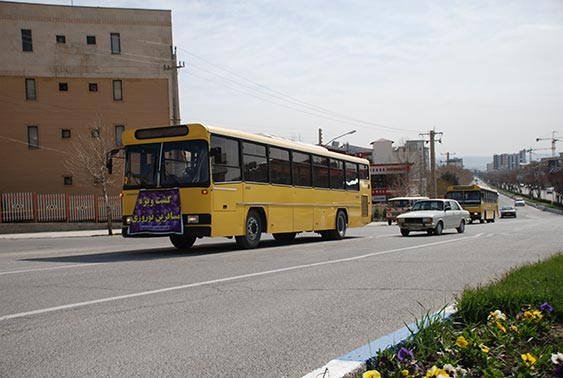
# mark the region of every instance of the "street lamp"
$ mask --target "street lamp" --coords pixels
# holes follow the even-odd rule
[[[326,143],[325,143],[321,145],[325,147],[329,145],[330,145],[330,143],[344,136],[356,133],[356,130],[351,130],[334,138],[330,140]]]

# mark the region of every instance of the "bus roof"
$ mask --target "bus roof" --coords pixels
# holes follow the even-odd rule
[[[387,201],[405,200],[422,200],[429,199],[429,197],[421,196],[410,197],[406,196],[408,197],[397,197],[391,198]]]
[[[318,154],[343,160],[369,165],[369,161],[365,159],[340,153],[330,151],[324,147],[320,146],[293,141],[279,137],[265,134],[261,135],[247,132],[195,123],[175,126],[168,126],[156,127],[150,130],[158,131],[158,129],[164,129],[168,127],[174,127],[183,126],[189,129],[199,129],[200,133],[222,135],[251,141],[299,151],[302,152]],[[135,135],[137,130],[149,130],[147,129],[131,129],[123,131],[123,142],[125,146],[135,144],[153,143],[159,141],[167,137],[160,137],[137,139]],[[176,136],[168,138],[171,140],[184,140],[185,136]]]
[[[479,191],[481,190],[493,192],[497,192],[496,190],[489,188],[481,186],[475,185],[455,185],[453,186],[449,186],[447,189],[448,192],[455,191]]]

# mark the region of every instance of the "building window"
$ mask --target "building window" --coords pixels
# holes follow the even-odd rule
[[[36,94],[36,86],[35,79],[25,79],[26,99],[29,100],[35,100],[37,99]]]
[[[115,101],[119,101],[123,100],[122,87],[122,81],[120,80],[113,80],[113,98]]]
[[[100,128],[95,127],[95,128],[90,129],[92,138],[99,138],[100,136]]]
[[[96,92],[98,91],[98,87],[97,83],[89,83],[89,91],[92,92]]]
[[[63,139],[67,139],[71,138],[71,130],[69,129],[62,129],[61,132],[61,136]]]
[[[72,176],[64,176],[64,183],[65,187],[67,185],[72,185]]]
[[[60,82],[62,83],[59,83],[59,91],[62,91],[67,92],[68,90],[68,83],[64,82]]]
[[[27,127],[28,131],[28,147],[31,148],[39,148],[39,143],[38,126],[29,126]]]
[[[21,29],[22,47],[23,51],[33,51],[32,44],[32,33],[31,29]]]
[[[110,34],[111,38],[111,50],[112,54],[119,54],[121,53],[120,40],[120,34],[118,33],[112,33]]]
[[[123,144],[122,139],[122,135],[125,129],[125,126],[123,125],[115,125],[115,137],[116,145],[118,146],[122,146]]]
[[[64,44],[66,43],[66,39],[65,35],[56,35],[56,42],[60,44]]]
[[[87,39],[87,44],[90,45],[95,45],[96,43],[96,36],[89,35],[86,39]]]

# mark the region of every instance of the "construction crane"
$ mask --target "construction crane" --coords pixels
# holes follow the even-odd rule
[[[529,153],[529,161],[531,164],[532,160],[532,154],[536,152],[537,151],[549,150],[552,148],[543,148],[535,149],[530,147],[530,148],[525,150],[525,152]]]
[[[536,142],[543,140],[550,140],[551,142],[552,148],[551,146],[552,153],[552,157],[555,157],[555,152],[556,148],[555,145],[557,141],[561,141],[559,139],[555,137],[556,131],[553,131],[552,133],[552,137],[550,138],[536,138]]]

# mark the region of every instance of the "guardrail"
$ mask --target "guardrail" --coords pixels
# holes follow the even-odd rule
[[[0,223],[43,222],[103,222],[107,221],[107,213],[104,198],[95,194],[77,195],[60,193],[50,194],[42,194],[31,192],[21,192],[19,193],[1,193],[0,208]],[[119,196],[110,196],[109,200],[112,213],[112,219],[119,219],[121,215],[121,201]]]

